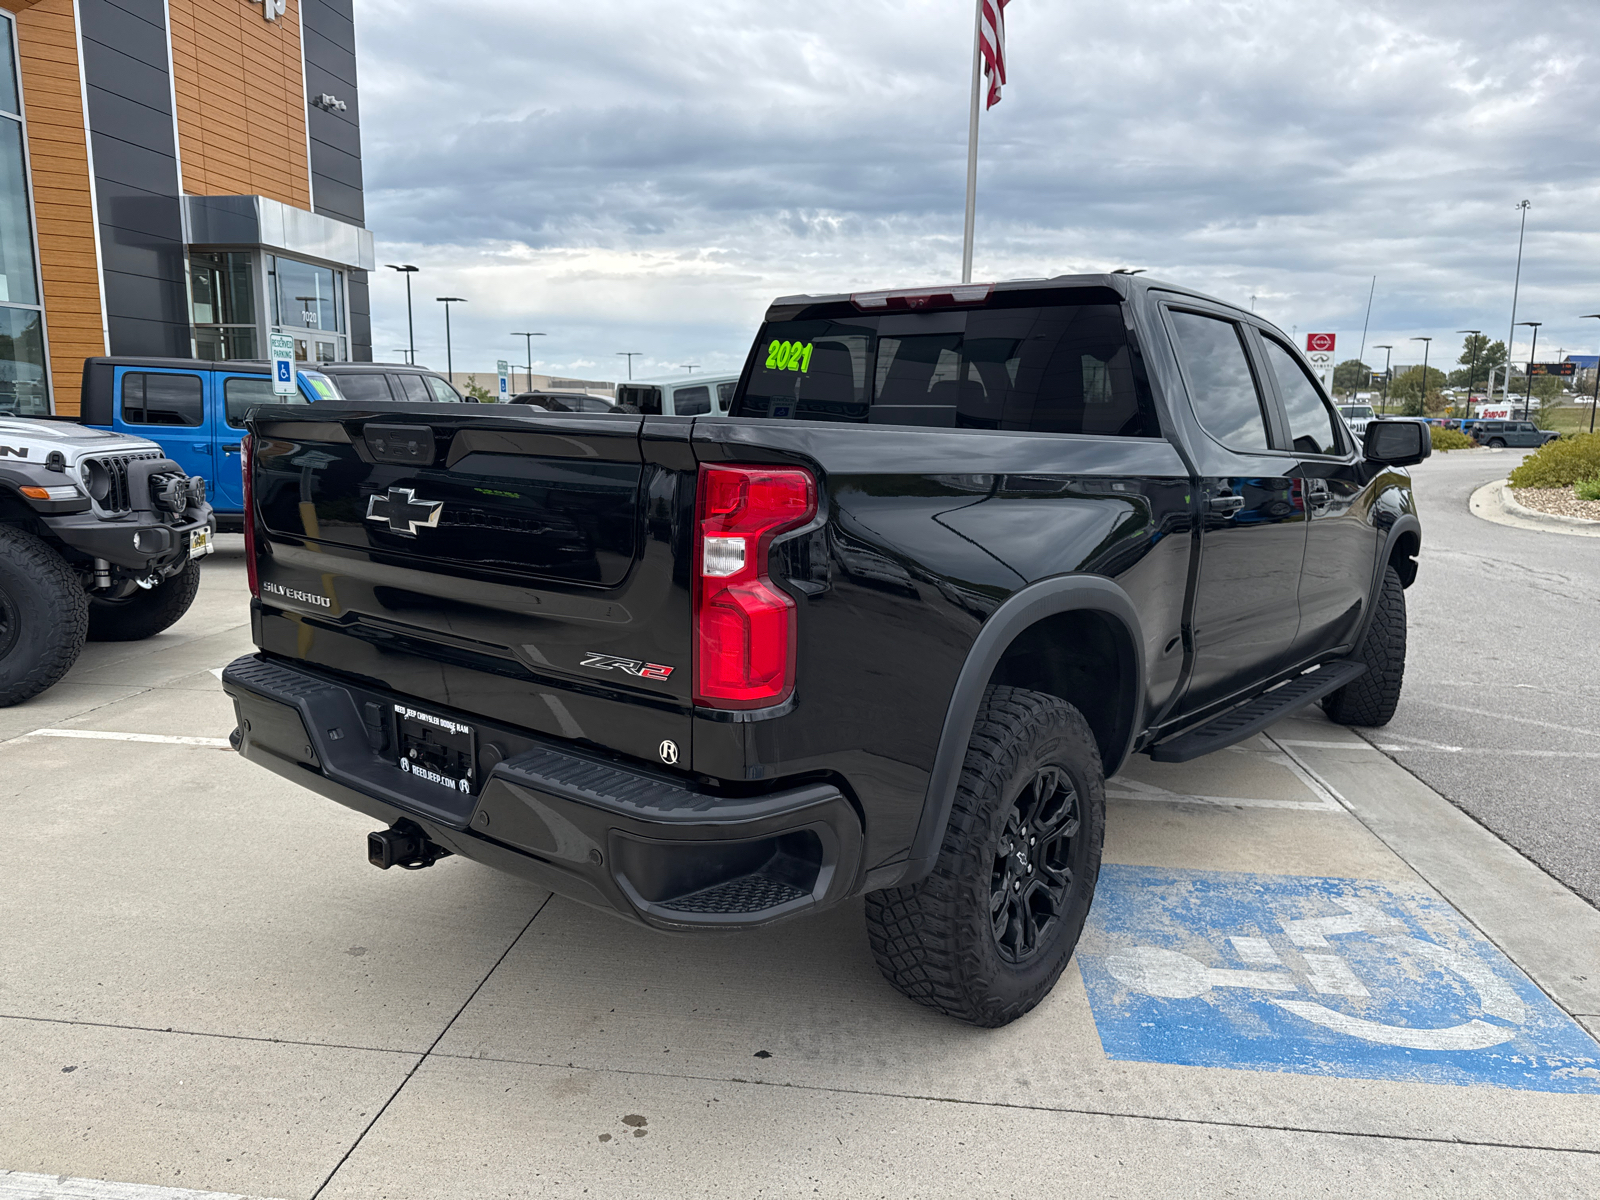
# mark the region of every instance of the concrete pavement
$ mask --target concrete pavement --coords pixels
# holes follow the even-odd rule
[[[176,629],[143,645],[91,646],[67,682],[30,704],[0,712],[0,809],[9,838],[0,932],[0,1195],[180,1200],[172,1188],[273,1198],[771,1195],[1400,1195],[1432,1188],[1470,1197],[1531,1189],[1578,1195],[1600,1172],[1600,1049],[1581,1025],[1600,1031],[1600,914],[1363,738],[1308,712],[1236,748],[1181,766],[1137,760],[1111,784],[1105,873],[1081,951],[1046,1004],[1003,1031],[970,1030],[909,1003],[882,982],[867,953],[860,904],[754,934],[706,939],[655,935],[458,859],[422,872],[376,872],[363,859],[368,821],[214,747],[233,722],[212,670],[249,648],[238,538],[207,563],[200,602]]]

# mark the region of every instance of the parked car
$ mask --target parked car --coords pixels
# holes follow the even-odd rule
[[[1476,422],[1469,427],[1468,434],[1480,445],[1496,448],[1509,447],[1537,447],[1559,438],[1559,432],[1540,429],[1530,421],[1512,421],[1491,420]]]
[[[712,413],[727,414],[739,377],[735,375],[728,376],[686,377],[672,380],[640,381],[619,384],[616,393],[618,406],[625,410],[647,415],[706,415]]]
[[[8,415],[0,418],[0,652],[0,707],[20,703],[56,684],[77,659],[85,641],[141,641],[169,627],[187,612],[199,586],[200,560],[214,549],[205,480],[189,474],[153,440],[86,426],[65,418],[25,418]]]
[[[418,404],[380,415],[356,405],[258,409],[247,544],[255,652],[224,669],[242,756],[378,821],[365,849],[374,865],[422,868],[449,854],[479,860],[652,928],[700,932],[766,925],[864,896],[871,949],[888,980],[913,999],[980,1026],[1011,1022],[1046,996],[1067,963],[1093,899],[1104,826],[1104,781],[1135,751],[1176,763],[1234,744],[1313,701],[1344,725],[1384,725],[1395,711],[1404,675],[1405,589],[1416,577],[1421,533],[1406,467],[1431,453],[1418,422],[1373,421],[1358,445],[1288,336],[1247,310],[1142,276],[1100,275],[867,294],[787,297],[768,310],[726,416],[707,413],[673,427],[639,414],[584,421],[518,404],[473,411]],[[396,420],[431,432],[399,443]]]
[[[322,363],[318,369],[335,379],[344,398],[356,403],[431,402],[472,402],[462,395],[444,375],[428,368],[406,364],[360,362]]]
[[[536,391],[518,393],[508,403],[525,404],[548,411],[602,413],[616,411],[617,406],[605,397],[573,392]]]
[[[208,480],[208,496],[220,528],[237,528],[243,506],[240,454],[246,414],[252,406],[275,400],[267,361],[222,361],[144,357],[97,357],[86,359],[80,395],[80,420],[84,425],[149,439],[189,475]],[[323,369],[304,366],[297,370],[297,403],[343,399],[340,389]]]
[[[1338,405],[1338,411],[1351,431],[1359,438],[1364,432],[1369,422],[1378,417],[1370,404],[1359,403]]]

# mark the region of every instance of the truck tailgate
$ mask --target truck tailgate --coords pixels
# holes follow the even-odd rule
[[[621,414],[554,414],[522,408],[427,405],[370,407],[322,403],[314,409],[263,408],[254,413],[254,477],[262,603],[258,641],[264,650],[455,710],[657,760],[663,740],[680,745],[688,762],[691,618],[687,529],[693,513],[695,473],[686,443],[689,422],[673,422],[662,437],[646,438],[644,417]]]

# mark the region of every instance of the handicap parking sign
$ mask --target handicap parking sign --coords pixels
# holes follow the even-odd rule
[[[1600,1046],[1448,905],[1426,888],[1364,880],[1161,869],[1107,864],[1077,956],[1103,1047],[1113,1059],[1600,1095]]]

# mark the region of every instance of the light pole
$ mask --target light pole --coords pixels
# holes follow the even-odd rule
[[[450,378],[453,386],[453,362],[451,340],[450,311],[450,304],[458,302],[466,302],[465,298],[450,296],[446,297],[436,297],[437,301],[445,304],[445,314],[447,349],[447,378]]]
[[[1517,325],[1533,328],[1532,342],[1528,362],[1527,383],[1523,416],[1523,421],[1528,419],[1531,402],[1532,370],[1536,354],[1537,340],[1537,331],[1543,322],[1519,322]],[[1509,392],[1509,370],[1508,368],[1507,387]]]
[[[1589,431],[1592,435],[1595,431],[1596,408],[1600,406],[1600,358],[1597,358],[1596,369],[1596,381],[1595,392],[1591,407],[1591,422]],[[1582,319],[1600,319],[1600,313],[1595,314],[1584,314]]]
[[[631,362],[633,357],[642,356],[642,352],[616,352],[616,356],[621,356],[626,358],[628,363],[628,378],[631,382],[632,376],[632,371]]]
[[[416,266],[407,264],[403,265],[385,264],[390,268],[404,275],[406,284],[408,323],[408,343],[409,347],[407,360],[410,365],[415,365],[414,327],[412,314],[411,275],[420,269]]]
[[[693,370],[700,366],[700,364],[679,364],[680,368],[686,370],[691,376]]]
[[[1421,398],[1419,404],[1419,415],[1426,417],[1426,405],[1428,358],[1432,336],[1418,336],[1408,340],[1422,340],[1425,344],[1424,362],[1422,368]]]
[[[1521,219],[1514,285],[1510,332],[1507,341],[1508,363],[1515,329],[1518,324],[1516,316],[1520,278],[1520,267],[1526,223],[1526,215],[1531,202],[1524,198],[1516,207],[1520,210]],[[1506,376],[1506,398],[1509,402],[1510,378],[1508,365]]]
[[[1477,344],[1474,340],[1471,345],[1469,376],[1466,401],[1463,407],[1463,429],[1466,419],[1470,417],[1470,408],[1472,387],[1475,379],[1475,365],[1478,348]],[[1467,334],[1475,337],[1482,336],[1482,330],[1458,330],[1454,332]]]
[[[1387,388],[1389,383],[1392,345],[1380,345],[1374,345],[1375,349],[1380,348],[1386,350],[1386,361],[1380,406],[1380,415],[1386,415]]]
[[[531,369],[531,337],[536,336],[547,336],[541,332],[512,331],[511,336],[524,336],[525,340],[528,377],[528,391],[533,391]]]

